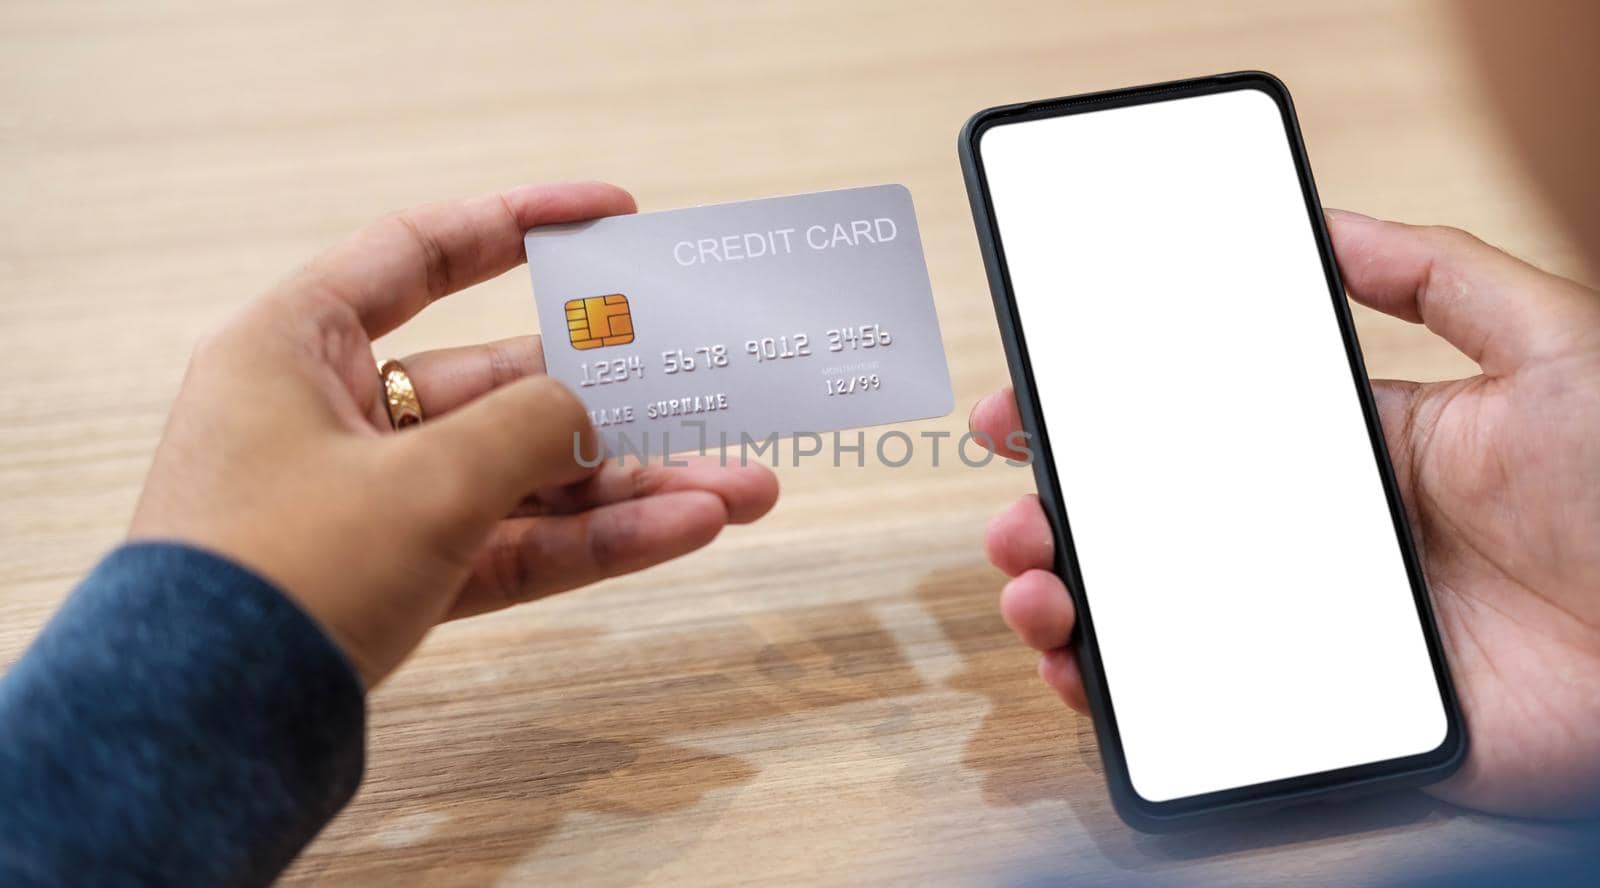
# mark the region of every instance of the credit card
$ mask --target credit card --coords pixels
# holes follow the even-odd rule
[[[609,454],[641,453],[660,455],[868,426],[944,416],[954,407],[950,380],[910,192],[901,185],[883,185],[631,215],[531,229],[524,238],[549,373],[573,390],[586,406]]]

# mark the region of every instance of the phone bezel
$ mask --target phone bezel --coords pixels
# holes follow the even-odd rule
[[[1143,831],[1166,831],[1230,816],[1251,814],[1307,800],[1423,785],[1449,776],[1465,758],[1467,744],[1463,722],[1432,611],[1431,602],[1377,414],[1377,410],[1289,93],[1283,82],[1263,71],[1246,71],[996,107],[976,113],[960,131],[959,154],[1024,430],[1033,444],[1033,468],[1042,506],[1050,521],[1056,545],[1056,571],[1066,580],[1078,612],[1074,637],[1112,802],[1124,821]],[[1011,285],[979,148],[983,133],[992,126],[1253,88],[1269,95],[1279,108],[1373,449],[1447,719],[1446,737],[1436,749],[1419,754],[1160,802],[1140,797],[1130,780],[1073,543]]]

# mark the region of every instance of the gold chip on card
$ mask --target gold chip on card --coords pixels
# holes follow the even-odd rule
[[[626,296],[621,293],[566,301],[564,306],[569,330],[569,340],[573,347],[582,350],[632,343],[634,336],[630,307]]]

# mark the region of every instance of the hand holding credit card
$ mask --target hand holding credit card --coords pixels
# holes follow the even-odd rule
[[[910,193],[900,185],[884,185],[593,220],[531,229],[524,238],[549,372],[581,398],[610,453],[664,454],[947,415],[954,405],[951,386]]]

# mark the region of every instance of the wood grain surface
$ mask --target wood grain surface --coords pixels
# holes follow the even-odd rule
[[[417,202],[544,180],[603,178],[629,187],[646,210],[898,180],[914,192],[958,399],[954,415],[904,429],[964,431],[967,407],[1008,379],[953,148],[960,123],[987,105],[1242,68],[1272,70],[1293,90],[1324,202],[1377,215],[1459,225],[1555,271],[1579,274],[1578,260],[1507,146],[1446,8],[1379,2],[1088,3],[652,2],[102,2],[9,0],[0,12],[0,666],[9,665],[76,580],[120,537],[193,341],[245,300],[367,218]],[[1160,878],[1256,883],[1368,880],[1463,856],[1570,843],[1562,830],[1468,815],[1412,794],[1200,836],[1150,837],[1130,832],[1109,809],[1087,721],[1068,713],[1034,677],[1035,658],[1012,641],[994,609],[1002,577],[983,561],[985,520],[1032,485],[1024,468],[966,468],[946,455],[937,469],[922,455],[906,468],[785,466],[777,511],[677,563],[520,609],[445,626],[370,701],[370,763],[363,791],[286,876],[291,883],[993,883],[1043,876],[1142,882]],[[535,330],[528,280],[520,270],[442,302],[378,346],[381,356]],[[1472,365],[1423,330],[1358,310],[1360,337],[1375,375],[1435,379],[1473,372]]]

